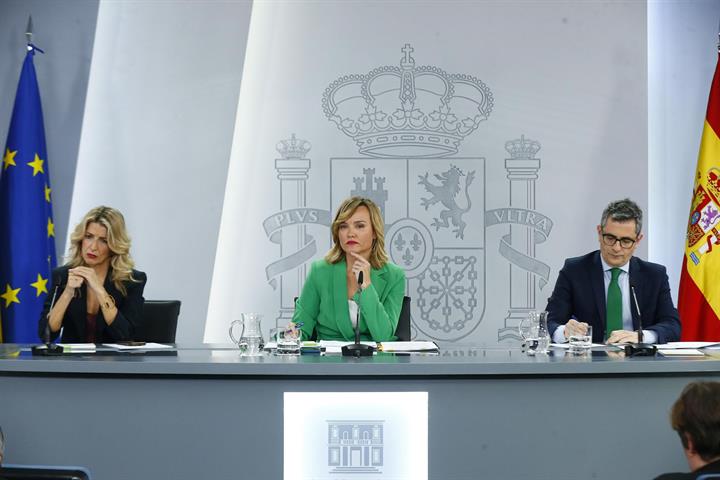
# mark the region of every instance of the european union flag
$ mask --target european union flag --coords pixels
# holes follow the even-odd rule
[[[50,274],[56,263],[50,184],[41,103],[33,59],[36,48],[29,44],[19,81],[5,149],[2,153],[0,176],[0,312],[3,340],[10,343],[38,343],[37,327],[44,300],[48,294]]]

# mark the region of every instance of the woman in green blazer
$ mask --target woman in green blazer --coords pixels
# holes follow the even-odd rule
[[[303,338],[309,338],[315,330],[319,340],[334,340],[353,341],[358,305],[360,310],[360,331],[362,339],[380,342],[394,339],[405,290],[405,274],[401,268],[389,262],[384,247],[384,223],[379,208],[368,198],[352,197],[341,203],[331,227],[333,247],[324,258],[313,263],[300,296],[297,300],[293,320],[296,324],[302,323]],[[358,284],[358,275],[363,272],[362,289]]]

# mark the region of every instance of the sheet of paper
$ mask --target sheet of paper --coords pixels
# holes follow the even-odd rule
[[[685,349],[677,348],[666,349],[664,348],[659,348],[658,351],[661,354],[665,356],[699,356],[701,357],[706,355],[703,352],[697,349],[693,348],[683,348]]]
[[[552,347],[564,349],[569,349],[571,344],[567,343],[551,343],[550,346]],[[605,344],[592,343],[590,347],[605,347],[611,346]],[[615,345],[610,345],[613,347],[617,346]]]
[[[108,343],[102,345],[119,350],[163,350],[176,348],[171,345],[149,342],[142,345],[124,345],[122,344]]]
[[[713,345],[718,345],[717,342],[669,342],[665,344],[657,344],[658,349],[668,350],[671,349],[696,349],[706,347]]]
[[[393,342],[380,342],[380,349],[385,352],[411,352],[434,351],[438,350],[438,345],[431,341],[397,341]]]

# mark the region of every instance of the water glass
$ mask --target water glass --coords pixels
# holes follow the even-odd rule
[[[279,329],[276,334],[277,336],[277,342],[276,355],[300,355],[302,343],[301,340],[301,330],[293,328],[287,329]]]
[[[580,355],[585,353],[589,351],[592,345],[592,326],[588,326],[585,334],[572,334],[568,336],[569,344],[569,350],[571,353]]]
[[[530,311],[527,317],[521,321],[518,329],[520,334],[524,341],[524,351],[529,355],[534,355],[537,353],[547,353],[549,349],[550,339],[547,324],[547,312]]]

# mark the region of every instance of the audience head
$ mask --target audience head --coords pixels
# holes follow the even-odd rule
[[[677,401],[673,405],[670,416],[671,426],[679,435],[690,465],[693,470],[720,457],[720,382],[693,382],[686,386]]]

